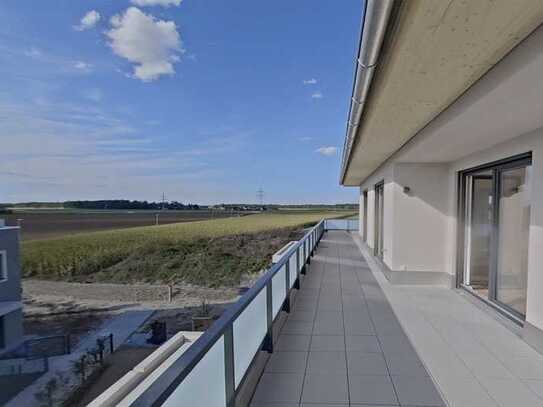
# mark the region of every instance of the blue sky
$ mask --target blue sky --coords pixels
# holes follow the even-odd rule
[[[265,2],[250,0],[58,0],[54,1],[2,0],[0,7],[0,141],[0,202],[117,198],[159,200],[163,191],[168,199],[203,203],[256,201],[256,189],[263,187],[267,203],[356,202],[356,190],[338,186],[341,147],[345,131],[363,3],[359,0],[323,1],[306,0]]]

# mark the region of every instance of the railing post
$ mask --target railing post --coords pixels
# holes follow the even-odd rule
[[[228,328],[224,334],[224,355],[225,377],[225,383],[226,407],[235,407],[235,381],[234,360],[233,325],[231,322]]]
[[[266,303],[267,329],[267,333],[264,339],[262,350],[266,351],[269,353],[273,353],[273,307],[272,284],[271,278],[266,285]]]
[[[300,282],[301,270],[300,266],[300,262],[299,247],[296,250],[296,269],[298,282]]]
[[[285,291],[286,293],[285,300],[283,303],[282,309],[287,313],[290,313],[290,267],[289,262],[290,264],[290,258],[285,264],[285,281],[286,287],[285,285],[286,290]]]
[[[310,255],[309,238],[305,240],[304,245],[304,259],[308,265],[311,261],[310,259]]]
[[[305,257],[305,242],[304,240],[302,247],[302,261],[301,270],[301,274],[305,275],[306,274]]]
[[[326,228],[326,221],[323,221],[321,227],[319,231],[319,243],[324,235],[324,231]]]

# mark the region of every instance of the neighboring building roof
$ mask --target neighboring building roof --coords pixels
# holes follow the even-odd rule
[[[344,156],[341,184],[348,186],[358,186],[393,154],[460,96],[513,48],[543,22],[543,3],[539,0],[483,0],[466,2],[461,0],[443,1],[424,0],[420,1],[404,1],[396,6],[391,17],[375,73],[351,145]]]
[[[18,301],[0,301],[0,316],[2,316],[10,313],[18,309],[22,308],[22,302]]]
[[[21,228],[18,226],[0,226],[0,231],[4,230],[8,230],[19,229]]]

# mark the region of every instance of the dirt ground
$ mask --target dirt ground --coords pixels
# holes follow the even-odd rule
[[[159,224],[164,224],[195,221],[232,216],[227,212],[213,212],[205,210],[191,211],[131,211],[127,210],[111,211],[96,211],[31,210],[27,211],[20,211],[10,214],[0,215],[0,218],[5,219],[9,226],[21,225],[21,234],[22,240],[33,240],[54,238],[79,233],[143,226],[156,225],[156,214],[159,213]]]
[[[111,307],[121,304],[136,305],[140,303],[151,303],[155,308],[169,305],[174,306],[192,306],[201,304],[202,300],[213,303],[229,300],[238,295],[239,287],[231,287],[209,288],[186,284],[173,286],[171,303],[168,302],[168,287],[163,285],[141,284],[134,285],[126,284],[92,283],[79,283],[29,279],[24,279],[23,284],[23,292],[26,308],[33,312],[40,312],[45,306],[45,312],[53,312],[60,306],[62,311],[77,311],[83,308],[104,307]],[[260,274],[245,276],[242,282],[242,286],[250,286]]]
[[[71,346],[76,345],[81,337],[98,328],[104,320],[110,316],[112,311],[111,307],[88,307],[84,304],[80,304],[72,300],[57,299],[56,301],[47,301],[31,298],[25,298],[24,303],[24,331],[25,335],[49,336],[58,335],[70,335],[70,340]]]
[[[23,280],[24,324],[25,334],[42,336],[70,334],[72,345],[76,344],[79,338],[96,329],[108,318],[114,314],[136,309],[151,309],[156,311],[148,322],[138,332],[148,332],[150,323],[157,320],[166,322],[169,335],[173,335],[179,331],[192,329],[192,315],[201,312],[202,302],[208,304],[210,314],[217,319],[225,308],[239,297],[238,288],[229,287],[216,289],[186,285],[174,287],[172,301],[168,302],[161,297],[165,288],[161,286],[137,286],[109,284],[86,284],[35,280]],[[145,301],[135,301],[134,290],[149,293]],[[250,285],[256,276],[247,279],[244,283]],[[156,298],[151,295],[155,290],[157,294]]]

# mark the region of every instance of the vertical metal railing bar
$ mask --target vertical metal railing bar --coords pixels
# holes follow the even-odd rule
[[[267,327],[267,331],[266,335],[264,339],[262,350],[266,351],[269,353],[273,353],[273,300],[272,283],[271,278],[266,287],[266,309]]]
[[[235,407],[235,384],[234,347],[233,326],[233,322],[224,333],[224,357],[225,379],[225,393],[226,407]]]
[[[289,260],[285,264],[285,292],[286,294],[282,309],[287,313],[290,313],[290,257]]]
[[[298,284],[298,289],[300,289],[300,275],[299,258],[299,249],[297,249],[296,252],[296,272]]]
[[[312,252],[310,243],[310,239],[308,239],[307,242],[307,248],[306,259],[306,263],[309,265],[311,262],[311,258]]]
[[[305,249],[305,239],[301,247],[302,253],[302,259],[301,270],[301,274],[305,275],[306,273],[306,269],[305,264],[306,260]]]

